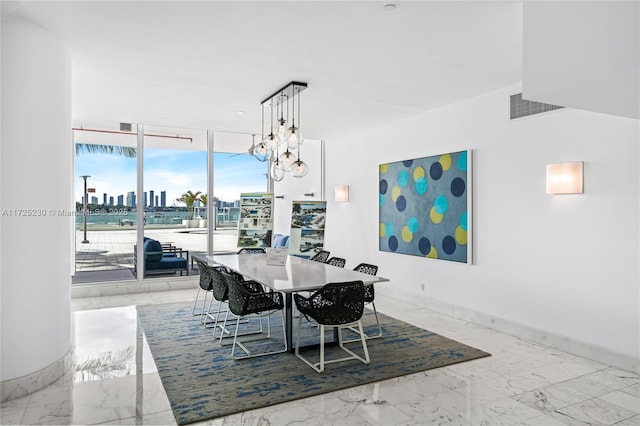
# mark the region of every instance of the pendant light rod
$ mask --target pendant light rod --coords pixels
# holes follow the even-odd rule
[[[263,100],[260,104],[263,104],[275,98],[279,95],[284,95],[288,97],[292,97],[296,94],[298,94],[302,91],[308,87],[307,83],[302,82],[292,81],[276,91],[271,95]],[[297,87],[297,92],[293,90]]]

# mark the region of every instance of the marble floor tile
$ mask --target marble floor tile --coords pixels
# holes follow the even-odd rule
[[[638,416],[635,416],[617,423],[616,422],[616,426],[636,426],[640,425],[640,415],[636,415]]]
[[[623,408],[627,410],[635,413],[640,415],[640,401],[639,399],[621,391],[616,391],[601,396],[598,398]]]
[[[640,376],[442,314],[383,297],[376,297],[378,311],[489,352],[490,357],[290,402],[195,424],[215,426],[242,425],[441,425],[453,426],[500,425],[544,426],[565,425],[640,425]],[[25,397],[2,403],[0,424],[98,424],[131,425],[136,424],[175,425],[175,420],[146,340],[137,326],[135,305],[194,301],[196,290],[169,291],[73,299],[74,366],[67,376],[48,387]],[[135,351],[142,347],[143,367],[139,372]]]
[[[640,398],[640,383],[633,385],[623,388],[621,388],[621,391],[626,393],[637,398]]]
[[[468,412],[460,413],[461,416],[468,420],[471,425],[516,425],[522,422],[536,418],[540,416],[540,412],[509,398],[505,398],[494,402],[476,407]]]
[[[560,408],[590,399],[590,396],[575,389],[565,382],[562,382],[517,395],[512,398],[532,408],[548,413],[553,412]]]
[[[588,400],[556,410],[552,415],[556,418],[566,422],[566,417],[589,424],[604,425],[611,425],[630,418],[636,414],[621,407],[598,398]]]

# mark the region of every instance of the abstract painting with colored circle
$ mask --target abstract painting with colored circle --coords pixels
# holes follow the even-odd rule
[[[470,225],[471,221],[470,208],[470,175],[471,151],[462,151],[383,164],[379,165],[379,250],[384,251],[466,263],[470,263]]]

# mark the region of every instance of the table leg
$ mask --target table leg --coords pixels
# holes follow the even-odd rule
[[[292,353],[296,352],[293,343],[293,302],[292,293],[289,292],[285,294],[285,336],[287,347],[288,352]]]

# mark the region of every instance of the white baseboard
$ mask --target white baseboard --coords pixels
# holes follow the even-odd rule
[[[107,296],[126,294],[189,289],[196,289],[199,284],[199,275],[186,277],[156,278],[148,278],[141,282],[135,280],[123,281],[101,282],[82,284],[73,284],[71,287],[71,298],[81,298]]]
[[[580,341],[548,331],[539,329],[519,323],[448,303],[440,300],[424,296],[419,299],[407,297],[400,292],[387,290],[379,292],[387,296],[408,303],[422,307],[459,319],[484,326],[526,340],[550,347],[637,374],[640,374],[640,359],[601,347]]]
[[[71,348],[65,355],[48,366],[40,370],[28,375],[0,382],[0,396],[1,402],[9,401],[18,398],[22,397],[42,389],[57,381],[68,373],[72,366],[73,362],[73,351]],[[73,374],[68,374],[69,380],[73,380]]]

